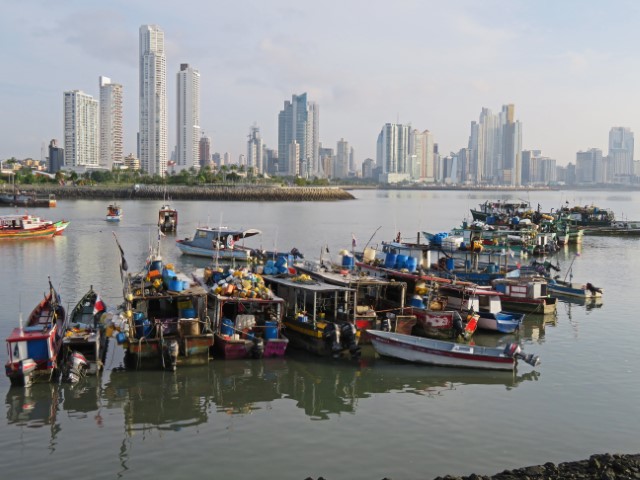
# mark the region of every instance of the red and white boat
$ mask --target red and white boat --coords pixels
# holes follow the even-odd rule
[[[50,290],[33,310],[23,327],[21,318],[19,327],[15,328],[6,340],[8,353],[8,359],[5,365],[5,371],[13,386],[28,386],[34,381],[42,380],[49,381],[59,370],[59,357],[65,330],[65,312],[58,294],[49,281]]]
[[[28,214],[21,215],[6,215],[0,216],[0,239],[44,238],[49,238],[55,235],[60,235],[69,224],[69,221],[62,220],[55,222],[43,219],[40,217]]]

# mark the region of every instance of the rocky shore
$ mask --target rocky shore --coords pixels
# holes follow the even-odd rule
[[[640,454],[606,454],[592,455],[589,459],[578,461],[561,463],[557,465],[550,462],[543,465],[531,466],[513,470],[507,470],[491,476],[473,474],[468,476],[451,476],[437,477],[433,480],[623,480],[640,479]],[[304,480],[315,480],[311,476]],[[325,480],[322,476],[316,480]],[[394,480],[386,477],[382,480]]]
[[[352,194],[338,187],[316,187],[235,185],[191,186],[174,185],[168,186],[139,184],[135,185],[106,187],[99,185],[90,186],[56,185],[36,185],[22,186],[20,190],[34,192],[40,195],[54,194],[57,199],[98,199],[115,200],[138,199],[161,200],[168,198],[172,200],[204,200],[227,201],[329,201],[350,200],[355,198]]]
[[[561,463],[557,465],[550,462],[543,465],[531,466],[513,470],[506,470],[501,473],[491,476],[473,475],[461,477],[453,476],[438,477],[434,480],[570,480],[589,480],[640,479],[640,454],[607,454],[592,455],[589,459],[578,461]]]

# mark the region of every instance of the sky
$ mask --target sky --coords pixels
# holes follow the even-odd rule
[[[640,3],[633,0],[393,0],[230,0],[110,0],[0,0],[0,158],[45,158],[48,142],[54,138],[63,144],[63,92],[78,89],[99,99],[98,77],[103,75],[124,86],[124,154],[134,153],[138,123],[138,27],[156,23],[165,33],[169,119],[169,151],[175,146],[176,76],[181,63],[188,63],[201,73],[201,129],[212,138],[213,152],[229,152],[234,160],[246,152],[246,140],[252,125],[257,125],[268,148],[277,149],[277,117],[287,99],[305,92],[319,107],[321,145],[334,148],[342,137],[354,148],[356,162],[375,157],[377,137],[384,123],[403,123],[432,133],[442,155],[467,146],[471,122],[478,120],[482,107],[498,113],[505,104],[515,104],[515,117],[523,124],[523,149],[539,150],[562,166],[575,161],[576,152],[600,147],[607,154],[609,130],[616,125],[640,132]]]

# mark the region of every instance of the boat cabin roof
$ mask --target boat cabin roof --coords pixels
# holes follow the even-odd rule
[[[261,234],[262,232],[256,229],[236,230],[231,230],[226,227],[208,227],[197,227],[194,236],[194,240],[201,238],[212,239],[227,238],[230,234],[235,241],[238,241],[239,239],[246,238]]]
[[[294,277],[274,277],[265,275],[264,278],[267,283],[273,283],[292,288],[301,290],[305,290],[316,293],[335,292],[356,292],[353,288],[344,287],[339,285],[334,285],[318,280],[314,280],[307,282],[296,281]]]

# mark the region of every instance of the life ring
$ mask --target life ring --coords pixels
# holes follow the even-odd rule
[[[233,236],[232,235],[228,235],[226,239],[226,246],[229,248],[233,248],[234,244]]]

